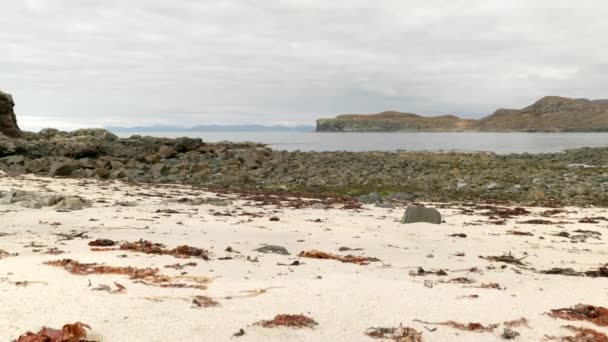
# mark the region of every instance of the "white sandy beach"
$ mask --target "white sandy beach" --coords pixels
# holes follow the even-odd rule
[[[22,190],[80,196],[92,202],[92,207],[76,211],[58,211],[50,207],[30,209],[17,204],[0,205],[0,249],[11,255],[0,257],[0,341],[11,341],[27,331],[37,331],[44,326],[59,328],[64,324],[80,321],[92,326],[88,340],[112,341],[374,341],[364,333],[369,327],[394,327],[400,324],[421,331],[424,341],[500,341],[505,322],[525,318],[529,325],[514,328],[520,335],[518,340],[539,341],[546,337],[571,334],[560,326],[571,324],[608,333],[608,329],[588,323],[557,320],[544,314],[552,310],[582,303],[608,307],[608,282],[603,278],[545,275],[535,271],[558,267],[584,271],[597,268],[608,261],[605,237],[608,222],[578,223],[580,218],[608,216],[608,210],[601,208],[562,208],[568,212],[541,218],[540,213],[552,208],[527,208],[532,214],[507,219],[506,225],[491,225],[481,209],[467,216],[455,205],[440,209],[446,223],[440,225],[399,223],[404,208],[386,209],[367,206],[362,210],[295,208],[257,205],[236,197],[230,206],[199,205],[171,202],[180,198],[212,197],[216,194],[178,185],[154,186],[76,179],[55,179],[30,176],[0,176],[0,191]],[[161,274],[211,277],[208,289],[164,288],[137,283],[122,275],[76,275],[43,262],[68,258],[84,263],[103,263],[111,266],[158,267]],[[195,258],[185,259],[117,250],[92,252],[88,242],[99,238],[131,242],[143,239],[163,244],[170,248],[185,245],[207,249],[211,254],[209,261]],[[266,328],[253,324],[280,314],[304,314],[319,323],[312,329]],[[363,265],[297,257],[300,252],[309,250],[374,257],[382,261]],[[500,324],[493,332],[461,331],[448,326],[421,323],[415,320],[430,322],[454,321],[463,323]],[[508,253],[523,260],[524,266],[488,261],[479,256],[499,256]],[[285,247],[292,255],[263,254],[252,250],[267,244]],[[197,294],[213,298],[220,306],[198,308],[191,301]],[[554,236],[562,231],[577,236],[576,229],[602,233],[583,239]],[[114,281],[127,288],[122,292],[91,291],[102,283],[115,288]],[[426,271],[444,270],[448,275],[413,276],[421,266]],[[556,224],[540,225],[519,223],[531,219],[552,220]],[[198,264],[179,270],[164,267],[172,264],[191,262]],[[465,277],[475,282],[467,285],[449,280]],[[506,234],[514,229],[534,234],[530,236]],[[502,290],[480,287],[489,283],[498,283]],[[49,248],[56,248],[64,254],[46,254]],[[341,246],[359,250],[339,252]],[[242,328],[244,336],[232,337]],[[466,234],[466,238],[448,236],[454,234]],[[118,205],[122,200],[134,206]]]

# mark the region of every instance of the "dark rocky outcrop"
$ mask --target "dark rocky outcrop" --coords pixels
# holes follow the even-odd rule
[[[11,95],[0,91],[0,133],[13,138],[18,138],[23,136],[23,134],[18,126],[15,114],[13,110],[15,105],[13,99]]]
[[[359,199],[363,202],[384,207],[414,202],[449,201],[501,202],[525,205],[546,204],[598,205],[608,207],[608,148],[586,148],[556,153],[535,155],[525,154],[499,155],[487,153],[371,152],[292,152],[273,150],[262,145],[247,143],[206,143],[199,139],[183,138],[173,139],[135,136],[120,138],[105,130],[83,130],[68,132],[47,129],[40,133],[25,133],[23,138],[14,139],[0,134],[0,170],[13,174],[31,173],[47,176],[76,177],[151,183],[177,183],[216,189],[232,189],[240,191],[277,191],[324,196],[334,194],[356,196],[370,194]]]
[[[478,120],[466,120],[451,115],[434,117],[423,117],[415,114],[392,112],[368,115],[342,115],[332,119],[317,119],[317,131],[322,132],[403,131],[445,131],[490,131],[495,132],[506,131],[510,132],[517,131],[525,132],[534,131],[551,132],[574,131],[580,132],[593,131],[608,131],[608,100],[601,100],[575,99],[553,96],[548,96],[521,110],[509,109],[499,109],[491,115]]]

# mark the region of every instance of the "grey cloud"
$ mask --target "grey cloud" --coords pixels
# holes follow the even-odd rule
[[[469,118],[486,114],[499,107],[521,107],[547,94],[595,98],[608,97],[604,92],[607,84],[600,72],[606,69],[608,50],[603,48],[608,30],[608,3],[602,0],[544,0],[480,1],[400,0],[374,1],[270,0],[182,0],[178,2],[155,0],[26,0],[5,2],[0,20],[0,88],[14,93],[23,125],[90,125],[174,123],[188,125],[203,123],[284,122],[310,123],[317,117],[345,113],[365,113],[391,109],[429,114],[455,113]]]

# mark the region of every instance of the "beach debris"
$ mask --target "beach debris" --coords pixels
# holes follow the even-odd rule
[[[513,208],[508,208],[491,206],[478,206],[474,208],[477,210],[490,210],[481,214],[485,216],[498,216],[499,218],[506,219],[511,218],[515,216],[521,216],[530,214],[530,212],[524,208],[519,207]]]
[[[189,266],[193,267],[198,265],[194,262],[190,262],[182,264],[178,263],[164,266],[165,268],[169,268],[177,270],[181,270],[186,267]]]
[[[513,264],[519,266],[525,266],[525,264],[521,260],[525,259],[528,256],[526,256],[522,258],[516,258],[509,252],[508,254],[504,254],[501,256],[480,256],[480,258],[486,260],[496,262],[500,262],[509,264]]]
[[[304,265],[304,263],[302,263],[298,260],[293,261],[292,263],[288,264],[281,263],[277,263],[278,266],[297,266]]]
[[[54,329],[46,327],[43,328],[37,333],[28,332],[22,335],[16,340],[12,342],[72,342],[85,341],[83,340],[87,335],[87,329],[89,330],[92,328],[88,325],[80,322],[75,322],[77,323],[63,325],[62,329]]]
[[[107,266],[102,264],[92,263],[81,263],[75,260],[69,259],[61,259],[63,260],[49,261],[44,263],[47,265],[61,267],[73,274],[78,275],[103,274],[110,274],[127,275],[132,280],[138,283],[166,288],[182,288],[207,289],[206,284],[212,280],[208,277],[192,276],[182,276],[172,277],[160,274],[158,268],[139,268],[128,266]],[[186,279],[192,283],[176,283],[172,281],[175,279]]]
[[[240,329],[240,330],[232,335],[234,337],[241,337],[245,335],[246,334],[244,330],[245,329]]]
[[[282,327],[286,327],[299,329],[304,328],[315,328],[313,327],[319,324],[313,319],[307,316],[301,315],[281,314],[276,316],[271,320],[263,320],[253,324],[258,325],[267,328]]]
[[[534,236],[534,234],[529,232],[513,230],[509,230],[505,233],[507,233],[507,235],[527,236]]]
[[[517,223],[523,224],[542,225],[562,224],[568,222],[554,222],[549,220],[537,219],[530,219],[532,220],[521,221]]]
[[[439,322],[428,322],[416,319],[415,318],[414,322],[430,325],[437,325],[448,326],[459,330],[475,332],[492,332],[501,325],[499,324],[490,324],[485,326],[480,323],[466,323],[466,324],[453,321]]]
[[[255,251],[261,253],[273,254],[286,255],[290,255],[290,254],[287,249],[281,246],[271,245],[266,245],[261,247],[254,250]]]
[[[587,217],[583,218],[578,221],[579,223],[583,223],[596,224],[600,222],[598,221],[608,221],[608,218],[601,216],[599,217]]]
[[[5,282],[7,282],[14,285],[18,287],[26,287],[33,284],[37,284],[48,285],[48,283],[44,281],[30,281],[26,280],[20,281],[10,281],[9,278],[3,277],[5,278],[0,278],[0,283]]]
[[[521,318],[517,320],[503,322],[503,326],[504,325],[509,328],[523,327],[527,327],[529,328],[528,320],[524,317]]]
[[[562,214],[562,213],[566,213],[566,211],[561,209],[548,209],[550,210],[545,210],[542,214],[541,212],[541,216],[548,217],[555,215]]]
[[[373,262],[377,262],[381,260],[372,257],[352,256],[354,255],[341,256],[337,255],[316,250],[311,250],[309,251],[302,251],[298,256],[300,257],[316,259],[331,259],[340,261],[344,263],[352,263],[360,265],[367,265]]]
[[[603,264],[605,265],[599,267],[598,269],[585,271],[586,272],[578,272],[571,268],[554,268],[544,271],[540,271],[541,274],[558,275],[573,276],[585,276],[594,278],[601,277],[608,277],[608,264]]]
[[[205,296],[201,295],[196,295],[192,300],[192,304],[196,307],[201,308],[199,307],[204,307],[204,308],[220,306],[220,303],[214,300],[210,297]]]
[[[488,284],[482,283],[482,286],[481,284],[480,288],[487,289],[493,289],[502,290],[501,285],[497,283],[486,283]]]
[[[568,336],[556,337],[546,336],[545,339],[549,341],[572,342],[608,342],[608,336],[605,334],[592,329],[571,326],[562,326],[562,328],[567,329],[571,331],[577,333],[572,336]]]
[[[341,247],[337,250],[341,252],[354,251],[361,251],[364,249],[362,248],[355,248],[345,247]]]
[[[571,308],[564,308],[551,310],[548,314],[550,317],[555,318],[572,321],[586,321],[591,322],[599,326],[608,326],[608,309],[604,307],[584,304],[578,304]]]
[[[458,233],[454,234],[448,235],[450,237],[456,237],[463,238],[467,238],[467,235],[463,233]]]
[[[78,238],[81,239],[87,239],[90,237],[85,233],[87,232],[82,232],[74,231],[74,230],[69,233],[58,233],[52,234],[61,238],[57,241],[68,241],[73,240]]]
[[[112,240],[108,239],[97,239],[92,241],[91,240],[88,244],[89,246],[98,247],[108,247],[115,246],[116,244],[116,242]]]
[[[520,333],[510,328],[504,328],[502,335],[501,333],[501,338],[508,340],[516,339],[516,338],[520,336]]]
[[[144,253],[147,254],[171,255],[177,258],[187,258],[194,257],[201,258],[205,260],[209,260],[209,253],[207,250],[185,245],[177,247],[173,249],[166,249],[164,245],[159,243],[155,243],[145,240],[141,240],[134,242],[126,242],[121,244],[119,248],[121,250]]]
[[[413,271],[408,274],[411,276],[425,276],[430,275],[445,276],[449,275],[443,270],[431,271],[427,271],[422,268],[423,267],[418,267],[417,271]]]
[[[65,253],[65,252],[61,250],[56,247],[50,247],[52,248],[48,248],[44,253],[44,254],[53,255],[57,255]]]
[[[270,216],[269,221],[273,222],[277,222],[281,220],[280,219],[279,217],[271,217]]]
[[[467,284],[472,284],[476,282],[475,280],[469,278],[463,277],[459,277],[457,278],[451,279],[446,282],[448,283]]]
[[[386,339],[398,342],[422,342],[422,333],[419,332],[412,328],[406,327],[405,328],[401,323],[399,327],[385,328],[378,328],[374,327],[370,328],[365,331],[365,335],[374,339]]]
[[[90,290],[95,291],[103,291],[114,294],[118,293],[122,293],[126,290],[125,286],[117,282],[113,282],[116,287],[117,288],[113,290],[109,285],[104,284],[100,284],[96,287]]]

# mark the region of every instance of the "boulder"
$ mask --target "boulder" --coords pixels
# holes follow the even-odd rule
[[[77,168],[75,164],[71,163],[59,162],[55,162],[50,165],[49,175],[52,176],[70,176],[74,171]]]
[[[287,249],[281,246],[269,245],[267,245],[253,250],[260,253],[273,254],[286,255],[290,255],[290,254]]]
[[[168,146],[164,145],[160,147],[158,151],[158,154],[160,158],[167,159],[175,157],[177,154],[177,150],[176,152],[175,148]]]
[[[84,208],[84,207],[88,205],[87,201],[78,196],[65,196],[55,205],[55,209],[64,210],[80,210]]]
[[[12,138],[19,138],[23,137],[23,134],[19,127],[18,128],[16,117],[13,109],[15,105],[13,99],[11,95],[0,91],[0,133]]]
[[[358,201],[361,203],[366,204],[372,204],[377,203],[381,201],[381,197],[378,193],[374,192],[366,195],[362,195],[358,197]]]
[[[441,224],[442,220],[440,212],[434,208],[429,208],[414,206],[408,206],[401,222],[407,224],[412,223],[416,223],[420,222],[436,224]]]
[[[71,136],[76,136],[74,137],[83,136],[87,136],[95,138],[101,140],[110,141],[114,141],[118,139],[118,136],[105,129],[92,128],[88,129],[79,129],[75,131],[71,132]]]

